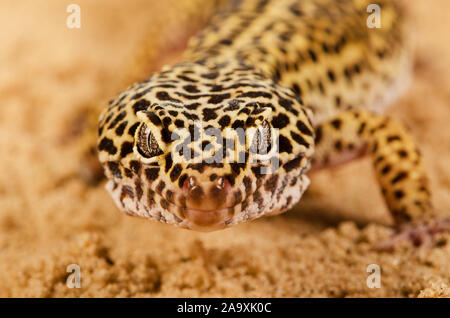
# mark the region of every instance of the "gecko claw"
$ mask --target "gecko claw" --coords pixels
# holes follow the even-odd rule
[[[429,249],[433,247],[436,234],[444,232],[450,232],[450,218],[443,219],[435,219],[418,225],[408,224],[403,226],[390,238],[375,245],[373,249],[377,251],[390,251],[394,250],[395,246],[400,243],[409,241],[415,246],[424,249]]]

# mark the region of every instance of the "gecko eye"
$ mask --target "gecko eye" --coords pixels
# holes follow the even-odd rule
[[[137,149],[142,156],[146,158],[151,158],[162,154],[162,152],[155,138],[148,127],[144,124],[142,124],[138,133]]]
[[[270,151],[271,147],[271,129],[269,124],[265,119],[262,124],[258,127],[250,147],[250,151],[253,153],[258,154],[266,154]]]

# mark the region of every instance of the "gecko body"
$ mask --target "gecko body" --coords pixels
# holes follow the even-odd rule
[[[213,230],[234,225],[266,215],[273,215],[286,211],[298,202],[309,183],[307,171],[345,162],[368,152],[373,158],[374,166],[384,197],[397,225],[423,223],[433,216],[428,185],[420,154],[410,135],[400,123],[381,114],[407,88],[410,81],[412,60],[402,11],[391,1],[379,1],[382,27],[370,29],[366,26],[370,1],[362,0],[333,1],[329,0],[244,0],[227,12],[216,16],[206,28],[191,40],[181,63],[165,67],[142,82],[132,85],[111,101],[100,117],[98,136],[99,157],[109,181],[107,187],[118,206],[125,213],[196,230]]]

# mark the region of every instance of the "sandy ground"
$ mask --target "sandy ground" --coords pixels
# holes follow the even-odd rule
[[[66,6],[74,1],[22,1],[2,0],[0,6],[0,167],[0,297],[175,297],[179,296],[194,297],[425,297],[450,296],[450,235],[442,235],[433,249],[421,253],[408,245],[402,245],[389,254],[370,251],[371,244],[389,236],[390,219],[376,184],[369,160],[363,159],[345,166],[313,175],[309,194],[292,212],[213,233],[197,233],[126,216],[118,212],[103,186],[89,187],[76,177],[79,155],[77,130],[73,124],[91,104],[113,96],[125,86],[125,69],[147,31],[156,37],[175,23],[161,23],[172,12],[176,1],[129,1],[79,0],[82,11],[82,29],[67,29],[66,24]],[[408,0],[418,44],[415,80],[410,90],[390,112],[410,126],[423,151],[431,179],[436,209],[447,216],[450,210],[450,46],[447,33],[450,28],[450,0]],[[174,53],[184,43],[179,39],[197,27],[193,20],[176,20],[177,31],[171,41]],[[366,284],[368,264],[378,264],[381,268],[381,288],[369,289]],[[81,269],[81,288],[69,289],[66,284],[68,264],[78,264]]]

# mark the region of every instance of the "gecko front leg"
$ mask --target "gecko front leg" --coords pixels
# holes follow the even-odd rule
[[[366,153],[371,154],[376,175],[384,198],[396,224],[397,232],[390,240],[378,244],[375,248],[383,250],[391,249],[400,241],[409,240],[415,245],[430,246],[433,236],[437,233],[450,230],[450,218],[441,218],[436,215],[431,203],[431,198],[428,180],[424,170],[422,158],[411,136],[401,123],[395,120],[382,115],[376,115],[370,112],[361,110],[345,111],[332,119],[316,127],[316,149],[313,161],[313,169],[325,166],[339,164]]]

